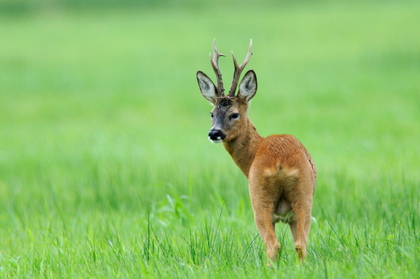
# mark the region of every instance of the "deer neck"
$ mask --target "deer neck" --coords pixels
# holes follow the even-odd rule
[[[255,127],[249,118],[246,118],[245,126],[240,135],[236,138],[228,142],[224,142],[224,146],[233,159],[236,164],[247,177],[248,177],[249,170],[257,152],[264,138],[259,135]]]

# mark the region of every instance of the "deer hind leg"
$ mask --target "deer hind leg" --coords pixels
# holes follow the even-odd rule
[[[268,258],[272,261],[276,261],[278,256],[279,251],[281,247],[276,235],[275,230],[275,225],[273,222],[273,213],[271,209],[263,206],[253,204],[254,212],[254,217],[256,225],[260,235],[264,242],[266,247],[266,251]]]
[[[307,242],[309,234],[311,221],[311,212],[312,200],[308,201],[309,200],[299,200],[292,204],[292,209],[295,214],[295,218],[289,223],[292,234],[294,239],[295,249],[298,255],[299,259],[303,261],[307,254]]]
[[[260,177],[258,180],[255,174],[249,177],[249,187],[252,206],[254,213],[254,219],[260,235],[265,244],[268,258],[273,261],[277,261],[278,253],[281,247],[276,235],[275,231],[274,214],[276,201],[278,196],[277,189],[269,186],[270,184],[268,179]]]

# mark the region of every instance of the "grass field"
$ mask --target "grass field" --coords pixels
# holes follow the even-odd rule
[[[266,5],[203,4],[177,8],[160,6],[127,10],[44,10],[29,14],[0,15],[0,278],[312,278],[414,278],[420,274],[420,62],[420,3],[416,1],[369,1],[300,3],[267,1]],[[259,89],[250,109],[250,116],[261,134],[288,133],[297,136],[311,152],[319,172],[307,260],[303,267],[297,261],[289,228],[281,224],[276,228],[283,249],[274,269],[267,267],[264,248],[253,221],[246,180],[222,146],[211,144],[207,139],[210,106],[199,92],[195,77],[196,70],[202,70],[213,76],[208,58],[213,38],[217,38],[219,50],[227,55],[232,49],[240,60],[245,55],[250,37],[254,42],[253,56],[249,65],[258,75]],[[232,63],[229,57],[219,61],[227,83],[231,75]]]

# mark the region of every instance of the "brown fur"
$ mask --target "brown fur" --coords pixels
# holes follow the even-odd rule
[[[234,101],[229,110],[245,112],[243,119],[239,120],[232,132],[225,131],[228,136],[222,143],[238,166],[249,180],[249,190],[256,224],[259,232],[266,246],[268,257],[275,262],[280,246],[275,233],[275,222],[284,221],[289,224],[295,243],[295,249],[302,260],[306,255],[307,240],[310,228],[312,200],[315,189],[316,175],[315,165],[305,147],[294,137],[290,135],[273,135],[266,138],[259,135],[246,113],[248,107],[246,103]]]
[[[256,223],[259,233],[265,244],[268,257],[273,261],[277,260],[280,245],[275,233],[275,224],[281,221],[289,224],[294,240],[295,248],[300,259],[303,260],[307,254],[307,241],[310,229],[312,204],[316,181],[316,169],[311,157],[303,145],[294,137],[290,135],[273,135],[265,138],[259,135],[247,114],[249,101],[254,97],[257,89],[257,80],[254,71],[250,70],[244,76],[240,84],[238,94],[234,96],[237,83],[241,72],[248,61],[251,54],[252,45],[251,41],[247,57],[241,66],[237,66],[235,57],[235,77],[233,89],[227,97],[223,95],[221,76],[217,61],[219,55],[214,42],[215,58],[211,61],[218,80],[218,87],[216,87],[209,77],[202,72],[197,72],[197,79],[202,95],[214,105],[212,112],[213,119],[209,137],[214,142],[223,142],[224,146],[237,165],[248,179],[250,197]]]

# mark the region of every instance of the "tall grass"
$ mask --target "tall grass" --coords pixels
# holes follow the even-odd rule
[[[419,166],[420,72],[419,5],[415,2],[326,3],[286,3],[222,9],[204,3],[206,10],[197,7],[176,9],[152,8],[128,11],[51,11],[16,17],[2,17],[0,54],[0,278],[44,277],[247,278],[263,277],[309,278],[370,277],[413,278],[420,272],[419,231]],[[250,65],[258,74],[259,90],[250,108],[250,116],[261,134],[288,133],[296,135],[307,147],[313,156],[319,170],[308,259],[304,266],[298,264],[288,228],[280,223],[277,230],[282,247],[280,259],[273,268],[267,268],[264,247],[255,227],[245,179],[220,145],[212,145],[206,139],[211,108],[199,93],[194,76],[198,69],[212,74],[208,58],[214,36],[218,41],[218,49],[226,54],[232,49],[239,58],[245,54],[249,38],[254,38],[254,53]],[[229,78],[230,59],[220,61],[225,78]]]

